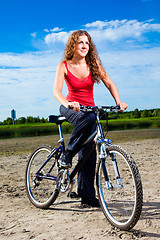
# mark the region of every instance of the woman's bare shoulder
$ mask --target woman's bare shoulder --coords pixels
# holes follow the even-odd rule
[[[57,67],[57,70],[61,72],[64,72],[65,75],[67,72],[64,61],[63,61],[59,63]]]
[[[62,63],[61,61],[58,65],[58,68],[64,68],[65,66],[65,64],[63,60]]]

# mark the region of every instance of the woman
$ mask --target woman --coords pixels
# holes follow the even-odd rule
[[[66,151],[61,160],[61,165],[66,168],[72,167],[72,159],[75,154],[79,153],[79,161],[84,155],[88,148],[88,146],[81,149],[82,143],[96,130],[96,120],[94,112],[85,113],[80,111],[80,105],[89,106],[94,106],[93,86],[95,82],[99,83],[101,80],[114,98],[116,105],[120,106],[121,111],[123,111],[128,107],[126,103],[121,102],[117,88],[105,71],[102,66],[95,47],[90,36],[86,31],[79,30],[72,33],[66,46],[65,52],[64,61],[59,64],[57,68],[54,86],[54,95],[61,104],[60,109],[60,113],[66,117],[66,118],[74,127],[73,131],[68,143]],[[96,150],[94,150],[78,174],[78,196],[82,198],[81,203],[94,207],[99,207],[99,203],[95,196],[94,182],[96,162]],[[68,94],[66,99],[62,93],[64,79],[68,88]]]

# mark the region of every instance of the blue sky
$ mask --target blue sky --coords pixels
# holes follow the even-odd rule
[[[57,114],[58,110],[59,104],[53,96],[53,84],[57,65],[62,58],[65,44],[72,31],[79,29],[85,29],[90,33],[96,46],[106,71],[117,86],[122,100],[128,103],[129,107],[128,110],[158,108],[160,100],[160,16],[160,0],[120,0],[78,1],[72,0],[68,1],[34,0],[4,0],[0,2],[0,122],[10,116],[10,113],[13,108],[16,110],[17,118],[24,116],[38,116],[47,118],[51,114]],[[103,84],[95,85],[95,101],[97,105],[114,105],[114,102],[108,91]],[[64,96],[67,92],[66,86],[64,86]]]

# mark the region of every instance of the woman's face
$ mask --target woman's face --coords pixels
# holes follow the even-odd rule
[[[79,37],[78,41],[74,54],[74,56],[85,57],[87,54],[89,50],[89,41],[87,36],[86,35],[82,35],[80,36]]]

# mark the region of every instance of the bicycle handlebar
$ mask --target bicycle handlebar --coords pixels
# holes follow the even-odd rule
[[[111,111],[119,111],[120,110],[120,106],[84,106],[80,105],[80,110],[85,111],[94,111],[92,110],[97,111],[99,111],[103,109],[107,109]],[[69,110],[70,109],[74,109],[73,108],[68,105]]]

